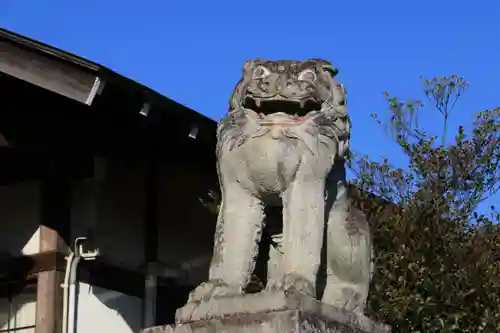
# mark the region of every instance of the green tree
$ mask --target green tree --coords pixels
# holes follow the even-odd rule
[[[434,108],[428,110],[419,100],[403,102],[388,93],[384,94],[389,106],[389,118],[381,118],[374,114],[372,116],[394,140],[408,158],[408,165],[404,168],[394,167],[387,158],[376,160],[353,153],[348,164],[357,176],[353,183],[360,192],[362,201],[371,202],[368,213],[374,235],[375,253],[375,274],[372,284],[369,302],[370,316],[392,325],[394,332],[500,332],[500,230],[498,226],[500,215],[492,205],[488,213],[478,213],[478,205],[494,195],[500,189],[500,108],[480,112],[473,121],[471,134],[467,134],[463,126],[459,127],[453,140],[448,140],[448,121],[458,100],[469,84],[462,77],[453,76],[427,80],[421,79],[424,95]],[[431,135],[419,121],[421,111],[438,112],[443,118],[443,129],[440,135]]]

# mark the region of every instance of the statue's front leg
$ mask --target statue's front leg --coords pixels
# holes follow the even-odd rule
[[[316,296],[316,278],[321,259],[321,254],[323,239],[324,223],[324,182],[320,180],[316,180],[302,179],[298,178],[291,185],[284,194],[283,199],[283,258],[282,267],[284,275],[283,280],[283,289],[295,288],[299,291],[314,297]]]
[[[255,266],[255,260],[263,226],[264,213],[261,201],[246,190],[237,182],[225,185],[222,205],[219,214],[215,236],[213,256],[209,273],[209,281],[199,286],[190,296],[190,301],[196,301],[215,296],[225,296],[235,294],[242,294],[250,278]]]

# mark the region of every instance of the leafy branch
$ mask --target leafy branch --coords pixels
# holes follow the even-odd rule
[[[500,189],[500,108],[479,112],[473,122],[471,134],[467,135],[463,126],[458,127],[453,142],[447,142],[448,120],[457,102],[469,85],[464,78],[453,76],[422,80],[424,95],[443,119],[443,130],[440,136],[430,135],[418,120],[424,107],[419,100],[402,101],[384,92],[388,105],[388,117],[385,121],[375,114],[371,115],[395,141],[409,159],[405,168],[394,167],[388,158],[373,160],[367,156],[354,153],[349,161],[349,166],[356,175],[355,184],[375,206],[368,214],[374,234],[376,274],[372,283],[369,306],[373,317],[392,324],[394,332],[494,332],[500,330],[500,215],[492,205],[489,213],[478,214],[477,209],[480,203],[498,193]],[[386,214],[388,205],[398,208]],[[383,199],[375,202],[373,196]]]

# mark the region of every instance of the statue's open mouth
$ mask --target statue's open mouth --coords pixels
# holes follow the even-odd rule
[[[263,119],[274,114],[286,114],[293,120],[298,120],[312,111],[319,111],[322,106],[320,103],[311,99],[305,99],[299,100],[274,98],[272,99],[257,99],[250,97],[245,98],[243,106],[247,109],[253,110],[261,119]]]

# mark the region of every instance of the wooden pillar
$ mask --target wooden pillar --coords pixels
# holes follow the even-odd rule
[[[65,172],[61,165],[60,161],[53,159],[50,163],[48,175],[43,179],[41,193],[42,202],[40,216],[40,252],[52,251],[67,254],[70,240],[70,185]],[[36,333],[61,333],[61,326],[63,302],[62,291],[61,287],[64,277],[64,272],[54,270],[38,273],[37,292],[36,319]]]

